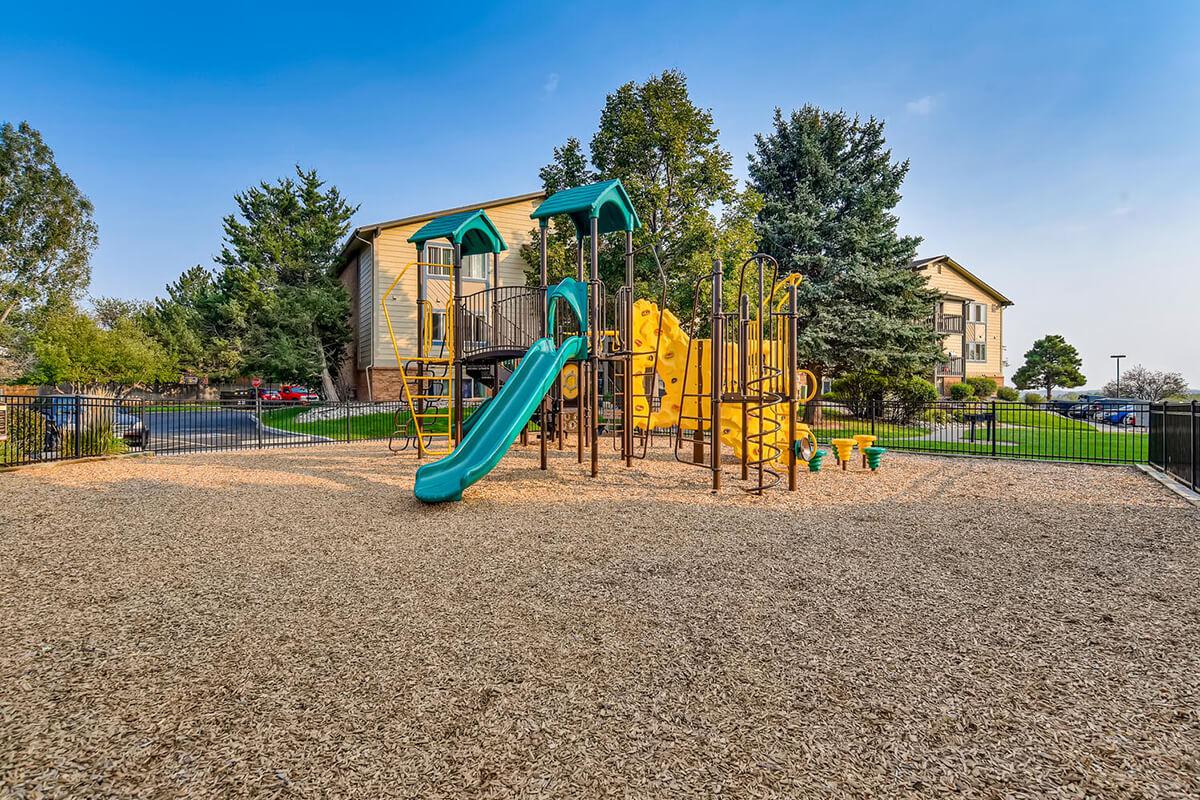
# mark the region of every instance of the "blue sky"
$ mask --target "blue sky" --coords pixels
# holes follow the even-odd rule
[[[1188,3],[660,3],[598,5],[604,16],[590,19],[570,3],[378,5],[204,3],[181,12],[162,4],[56,4],[50,19],[43,4],[18,3],[6,10],[0,38],[0,119],[27,120],[42,131],[63,165],[96,204],[101,243],[94,259],[93,293],[149,298],[192,263],[211,264],[234,192],[287,173],[296,162],[315,167],[360,206],[359,224],[532,190],[552,147],[570,135],[591,136],[605,94],[622,82],[672,67],[686,72],[695,102],[711,108],[741,177],[756,133],[768,127],[773,108],[815,104],[885,118],[894,154],[913,162],[900,209],[903,230],[924,236],[923,255],[948,253],[1016,300],[1005,321],[1009,375],[1035,337],[1060,332],[1080,348],[1092,386],[1111,377],[1110,353],[1127,353],[1131,363],[1182,371],[1194,386],[1200,384],[1200,342],[1195,322],[1200,294],[1200,4]]]

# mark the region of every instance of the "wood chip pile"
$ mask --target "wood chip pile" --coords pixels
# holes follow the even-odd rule
[[[412,499],[413,457],[389,456],[379,443],[95,463],[0,475],[0,797],[581,797],[1014,796],[1200,796],[1200,511],[1131,469],[888,455],[881,470],[802,474],[801,491],[753,498],[731,484],[716,498],[705,491],[706,473],[657,457],[625,471],[609,453],[600,480],[588,481],[571,453],[555,454],[549,473],[536,470],[536,450],[515,451],[460,504],[423,508]]]

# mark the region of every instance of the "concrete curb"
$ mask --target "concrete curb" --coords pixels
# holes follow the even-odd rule
[[[1136,468],[1193,505],[1200,509],[1200,495],[1177,481],[1169,475],[1146,464],[1135,464]]]

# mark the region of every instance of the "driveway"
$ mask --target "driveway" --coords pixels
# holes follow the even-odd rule
[[[189,451],[205,449],[224,449],[253,447],[259,444],[268,445],[326,442],[323,437],[289,432],[263,425],[251,411],[228,408],[213,407],[173,411],[154,411],[143,414],[144,423],[150,433],[149,449],[156,452]]]

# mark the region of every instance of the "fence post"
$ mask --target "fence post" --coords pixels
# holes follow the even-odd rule
[[[1197,425],[1196,425],[1198,405],[1196,400],[1193,399],[1190,404],[1190,448],[1191,476],[1191,488],[1196,492],[1200,486],[1200,479],[1197,475],[1198,463],[1200,463],[1197,453]]]
[[[74,398],[74,457],[78,459],[81,455],[81,441],[83,432],[82,425],[82,397],[77,394]]]
[[[872,436],[876,435],[876,425],[877,407],[874,398],[872,398],[869,405],[871,413],[870,418],[870,433]]]
[[[997,405],[994,399],[990,404],[990,420],[987,426],[990,430],[991,436],[991,454],[993,457],[997,456],[997,431],[998,427],[997,410]]]
[[[262,433],[261,410],[261,394],[256,386],[255,391],[255,405],[256,427],[256,440],[258,449],[262,449]]]
[[[348,444],[351,440],[351,412],[349,400],[348,399],[344,401],[345,411],[345,429],[346,441]]]

